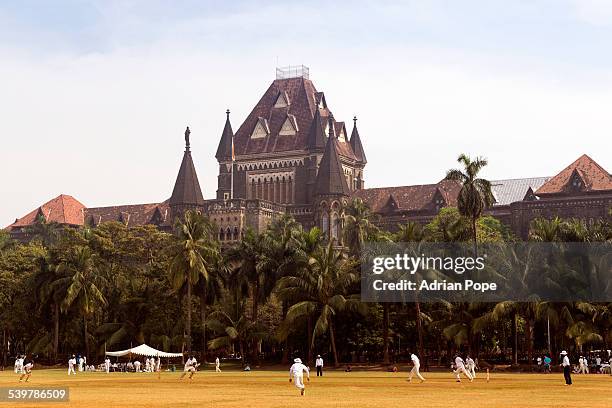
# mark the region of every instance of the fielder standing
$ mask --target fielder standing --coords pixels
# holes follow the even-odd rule
[[[68,375],[72,374],[76,375],[75,367],[76,363],[76,359],[74,355],[72,355],[72,356],[68,361]]]
[[[411,353],[411,360],[413,364],[413,365],[412,369],[409,374],[408,381],[410,382],[412,381],[412,377],[415,375],[419,378],[421,383],[425,381],[425,379],[420,373],[420,361],[418,357],[413,353]]]
[[[108,373],[110,372],[110,360],[107,356],[104,362],[105,368],[105,372]]]
[[[317,378],[319,376],[323,376],[323,369],[324,363],[322,358],[321,355],[317,355],[316,362],[315,362],[317,374]]]
[[[221,372],[220,365],[220,360],[218,356],[217,356],[215,360],[215,370],[218,374],[219,373]]]
[[[567,386],[572,384],[571,373],[571,366],[569,358],[566,351],[564,349],[561,353],[562,359],[562,364],[564,375],[565,381],[565,385]]]
[[[305,394],[305,387],[303,379],[304,370],[307,374],[307,380],[310,381],[309,368],[303,364],[300,358],[294,358],[294,364],[290,367],[289,374],[289,382],[294,381],[294,385],[299,389],[302,396]]]

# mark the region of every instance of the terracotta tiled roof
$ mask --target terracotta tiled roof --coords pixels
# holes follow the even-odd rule
[[[326,123],[330,113],[327,107],[319,108],[319,102],[325,99],[323,93],[317,91],[311,81],[302,77],[296,78],[278,79],[274,81],[236,132],[234,139],[235,152],[237,156],[264,153],[306,150],[314,144],[320,149],[324,146],[319,135],[312,133],[319,130],[312,127],[312,122],[316,112],[319,111],[322,123]],[[280,130],[289,115],[293,115],[298,129],[295,135],[279,135]],[[255,125],[264,119],[269,130],[269,135],[258,138],[251,138]],[[340,149],[340,154],[350,159],[355,159],[350,144],[345,147]],[[289,106],[274,107],[279,95],[286,95],[289,102]],[[339,131],[343,126],[342,122],[337,122],[335,126]]]
[[[83,225],[83,213],[85,206],[73,197],[69,195],[62,194],[57,197],[49,201],[22,217],[18,219],[12,224],[7,227],[9,229],[25,227],[33,224],[37,219],[41,214],[47,222],[56,222],[60,224],[77,225]]]
[[[581,190],[587,192],[612,190],[612,176],[604,169],[587,155],[585,153],[555,176],[551,178],[534,192],[538,195],[554,194],[563,193],[569,186],[572,175],[576,172],[581,177],[584,182],[584,186]]]
[[[170,209],[167,201],[162,203],[155,203],[101,207],[89,208],[85,210],[85,223],[96,226],[103,222],[116,221],[121,222],[129,226],[133,226],[149,224],[164,225],[170,220]]]
[[[430,210],[436,207],[435,198],[438,193],[443,199],[443,206],[457,206],[457,197],[460,190],[460,185],[456,182],[444,180],[436,184],[405,186],[376,188],[364,189],[353,192],[352,196],[363,200],[374,212],[379,213],[389,212],[391,209],[395,211],[425,211]]]

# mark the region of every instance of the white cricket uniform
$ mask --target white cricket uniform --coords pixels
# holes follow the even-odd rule
[[[81,372],[83,371],[83,359],[84,358],[80,357],[78,359],[78,371]]]
[[[74,367],[76,364],[76,358],[72,358],[68,360],[68,375],[72,374],[76,375],[76,372]]]
[[[292,378],[297,389],[303,390],[305,387],[303,377],[304,370],[306,372],[309,379],[309,368],[301,363],[294,363],[290,368],[289,372],[290,378]]]
[[[221,372],[220,367],[220,361],[218,357],[216,357],[215,362],[215,368],[216,372]]]
[[[158,356],[156,363],[156,370],[154,371],[159,372],[160,372],[161,366],[161,361],[159,357]]]
[[[141,372],[141,365],[140,361],[136,360],[134,363],[134,365],[136,372]]]
[[[466,370],[465,366],[464,361],[460,356],[457,356],[455,360],[455,370],[452,372],[454,373],[457,380],[460,381],[460,374],[462,373],[472,382],[473,378],[470,373]]]
[[[105,368],[106,373],[109,373],[110,371],[110,359],[108,358],[106,358],[104,362]]]
[[[196,370],[197,361],[195,358],[191,358],[187,360],[184,367],[184,372],[195,372]]]
[[[476,374],[475,372],[475,369],[476,365],[473,359],[469,357],[467,357],[466,360],[466,366],[467,370],[474,379]]]
[[[23,364],[24,360],[25,359],[17,357],[15,361],[15,365],[14,368],[15,374],[22,374],[23,372]]]
[[[413,367],[409,374],[409,381],[411,381],[413,376],[415,375],[422,381],[426,380],[423,377],[420,373],[420,361],[418,357],[414,354],[411,354],[411,358],[413,365]]]

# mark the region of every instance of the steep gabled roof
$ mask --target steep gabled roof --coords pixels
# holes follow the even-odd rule
[[[307,144],[307,148],[311,151],[323,151],[326,145],[327,136],[325,135],[325,131],[322,118],[319,109],[316,109],[315,114],[310,127],[308,134]]]
[[[179,171],[169,203],[170,206],[179,205],[204,205],[204,200],[193,161],[191,156],[191,152],[186,148]]]
[[[437,194],[440,194],[444,200],[444,204],[450,206],[457,206],[457,197],[461,188],[459,184],[452,181],[444,180],[436,184],[374,188],[357,190],[352,193],[353,197],[362,199],[370,208],[373,212],[380,213],[388,212],[390,208],[388,203],[392,202],[397,207],[397,211],[430,211],[436,204],[434,200]]]
[[[233,136],[234,136],[229,117],[229,109],[226,112],[227,117],[221,138],[218,147],[215,157],[218,161],[231,160],[233,152]]]
[[[353,119],[354,125],[350,139],[350,143],[353,152],[357,161],[363,164],[367,164],[367,161],[360,137],[358,132],[356,123],[357,119],[355,116]]]
[[[580,190],[586,192],[605,191],[612,190],[612,176],[604,169],[586,154],[582,154],[578,159],[568,166],[555,176],[551,178],[539,188],[535,192],[536,195],[557,194],[563,193],[572,188],[571,186],[572,176],[578,174],[584,182],[584,186],[581,186]]]
[[[320,163],[315,185],[315,194],[322,195],[335,194],[350,195],[350,190],[344,174],[338,151],[339,145],[334,133],[333,121],[333,117],[330,117],[330,134],[327,141],[326,148]]]
[[[73,225],[84,225],[84,212],[85,206],[73,197],[69,195],[62,194],[45,203],[24,216],[18,219],[12,224],[7,227],[8,229],[19,228],[29,226],[35,223],[39,216],[43,217],[47,223],[56,222],[60,224]]]
[[[116,221],[126,223],[131,226],[150,224],[161,225],[169,221],[169,207],[167,202],[161,203],[139,204],[89,208],[85,210],[86,221],[91,225],[96,226],[103,222]]]

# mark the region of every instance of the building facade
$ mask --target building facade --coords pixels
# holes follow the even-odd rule
[[[29,227],[39,219],[71,226],[94,225],[109,221],[119,221],[129,226],[151,224],[165,230],[171,229],[175,219],[188,209],[195,209],[209,216],[216,225],[221,242],[227,244],[239,241],[247,227],[261,233],[273,219],[288,213],[306,228],[317,225],[329,236],[340,239],[344,206],[355,197],[363,200],[379,217],[381,227],[391,230],[408,221],[427,223],[444,207],[456,206],[460,186],[454,182],[443,180],[433,184],[406,186],[365,188],[366,157],[357,125],[357,118],[353,118],[350,136],[345,122],[336,120],[323,92],[318,91],[310,79],[308,68],[302,66],[289,69],[278,69],[276,78],[235,132],[231,124],[229,109],[215,156],[219,170],[215,199],[205,200],[191,155],[188,127],[185,133],[185,151],[170,199],[157,203],[88,208],[71,196],[60,195],[23,216],[7,227],[14,239],[27,240]],[[612,176],[585,154],[554,176],[491,181],[496,204],[486,212],[500,219],[519,236],[525,238],[531,221],[539,217],[573,217],[589,220],[609,218],[612,205]]]

